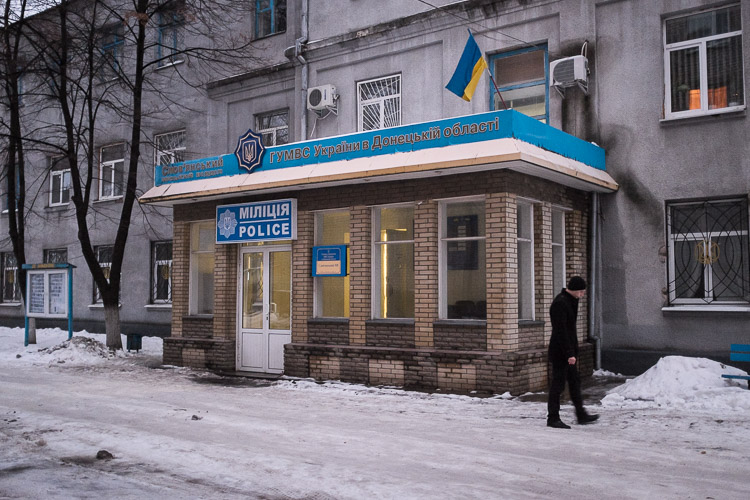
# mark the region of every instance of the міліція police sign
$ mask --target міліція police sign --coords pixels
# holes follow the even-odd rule
[[[235,153],[240,167],[250,172],[261,164],[265,149],[262,143],[261,136],[250,129],[243,135],[239,139]]]
[[[217,244],[228,243],[291,240],[296,240],[296,199],[286,199],[262,202],[217,206],[216,212],[217,220],[216,240]]]

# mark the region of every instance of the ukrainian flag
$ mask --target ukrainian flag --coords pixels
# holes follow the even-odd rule
[[[456,69],[446,88],[466,101],[470,101],[474,93],[482,73],[487,67],[485,60],[479,47],[470,31],[469,32],[469,37]]]

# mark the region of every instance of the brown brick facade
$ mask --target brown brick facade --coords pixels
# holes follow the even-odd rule
[[[292,343],[285,345],[285,375],[458,392],[510,392],[515,394],[546,388],[548,368],[546,351],[549,335],[548,307],[557,291],[553,290],[552,247],[552,210],[565,209],[566,276],[587,275],[588,194],[504,169],[498,171],[309,190],[261,197],[221,200],[226,204],[292,197],[297,198],[297,240],[292,243]],[[236,341],[238,245],[217,245],[215,256],[215,304],[213,318],[190,317],[187,308],[189,289],[189,222],[214,218],[216,202],[175,206],[173,338],[165,340],[165,363],[234,371]],[[439,200],[470,196],[485,200],[487,320],[440,320]],[[372,207],[381,204],[413,202],[415,207],[414,232],[415,318],[407,320],[372,320]],[[348,209],[350,214],[350,318],[314,318],[314,280],[310,274],[316,210]],[[534,251],[535,320],[518,322],[517,200],[533,203]],[[587,309],[584,300],[580,306],[579,334],[582,345],[582,373],[590,373],[593,367],[592,347],[585,343]]]

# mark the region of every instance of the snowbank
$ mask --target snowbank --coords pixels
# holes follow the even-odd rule
[[[657,364],[641,375],[609,391],[608,395],[602,400],[602,405],[612,407],[667,407],[722,411],[741,410],[750,410],[750,393],[747,389],[746,381],[721,378],[722,374],[748,375],[745,371],[704,358],[696,358],[677,356],[668,356],[659,360]]]

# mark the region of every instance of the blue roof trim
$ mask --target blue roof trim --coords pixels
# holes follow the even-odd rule
[[[466,144],[505,138],[514,138],[542,148],[601,170],[605,170],[605,151],[600,147],[582,140],[513,110],[503,110],[471,115],[431,122],[427,122],[302,142],[267,148],[261,164],[253,171],[258,172],[314,164],[430,149],[460,144]],[[155,185],[242,174],[235,154],[228,154],[220,156],[156,167]]]

